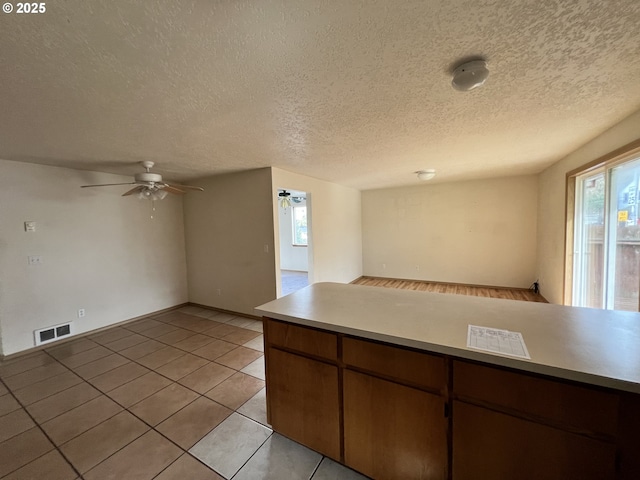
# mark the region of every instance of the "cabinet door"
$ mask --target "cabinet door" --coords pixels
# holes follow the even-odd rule
[[[454,480],[479,479],[509,480],[516,479],[522,480],[611,479],[615,478],[615,445],[596,440],[476,406],[456,401],[453,408],[453,464],[452,471]]]
[[[375,479],[445,479],[447,475],[447,449],[446,430],[447,420],[444,416],[444,400],[439,396],[356,372],[344,370],[344,428],[345,464]]]
[[[340,461],[339,387],[338,367],[272,348],[267,349],[267,396],[269,404],[270,421],[274,430],[312,449]]]

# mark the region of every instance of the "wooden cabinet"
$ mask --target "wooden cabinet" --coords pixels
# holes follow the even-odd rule
[[[345,464],[373,478],[382,479],[447,479],[447,420],[444,415],[444,400],[439,396],[369,375],[346,370],[343,378],[344,404],[344,436]]]
[[[444,357],[345,336],[342,340],[344,427],[344,456],[345,464],[373,478],[432,479],[447,479],[447,432],[448,420],[445,415],[445,400],[443,396],[447,383],[447,369]]]
[[[267,392],[270,422],[274,430],[325,455],[340,461],[340,433],[338,379],[338,367],[273,348],[268,348],[267,357]]]
[[[338,354],[338,336],[334,334],[277,321],[265,319],[265,334],[266,348],[265,353],[267,388],[267,411],[268,419],[274,430],[331,458],[341,461],[341,439],[339,379],[337,362]]]
[[[453,462],[452,471],[454,480],[496,479],[540,480],[593,479],[602,480],[615,478],[616,444],[601,441],[481,407],[456,401],[453,407]]]
[[[453,361],[453,389],[456,400],[453,406],[453,478],[462,480],[475,478],[518,479],[614,479],[616,474],[616,432],[620,396],[614,393],[516,372],[459,361]]]
[[[640,396],[551,378],[442,355],[429,353],[278,321],[265,319],[267,398],[268,417],[274,430],[375,479],[454,479],[531,480],[598,479],[634,480],[640,477]]]

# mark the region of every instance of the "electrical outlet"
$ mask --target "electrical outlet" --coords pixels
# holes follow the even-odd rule
[[[217,295],[220,296],[221,296],[221,289],[217,289]]]
[[[78,318],[81,318],[85,317],[85,309],[78,309]]]
[[[382,270],[386,270],[386,263],[382,263]]]
[[[268,253],[269,251],[269,246],[268,244],[264,244],[263,251],[264,249],[264,253]]]
[[[415,264],[417,265],[415,265],[415,270],[418,271],[420,270],[420,265]]]
[[[42,260],[42,256],[38,255],[34,255],[32,256],[28,256],[28,264],[31,266],[41,265],[43,263]]]

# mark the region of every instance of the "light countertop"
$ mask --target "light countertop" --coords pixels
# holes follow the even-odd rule
[[[289,295],[256,307],[257,314],[302,325],[452,356],[635,393],[640,393],[640,313],[602,310],[519,301],[381,288],[337,283],[317,283]],[[523,335],[531,360],[517,358],[483,352],[467,348],[467,333],[469,324],[519,332]]]

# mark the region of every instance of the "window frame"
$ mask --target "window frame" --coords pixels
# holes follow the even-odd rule
[[[566,173],[565,204],[565,236],[564,255],[565,265],[563,279],[563,305],[573,305],[574,280],[573,276],[574,266],[575,217],[576,211],[576,189],[577,177],[602,169],[605,173],[605,181],[608,182],[608,171],[618,165],[633,160],[640,155],[640,138],[596,159]]]

